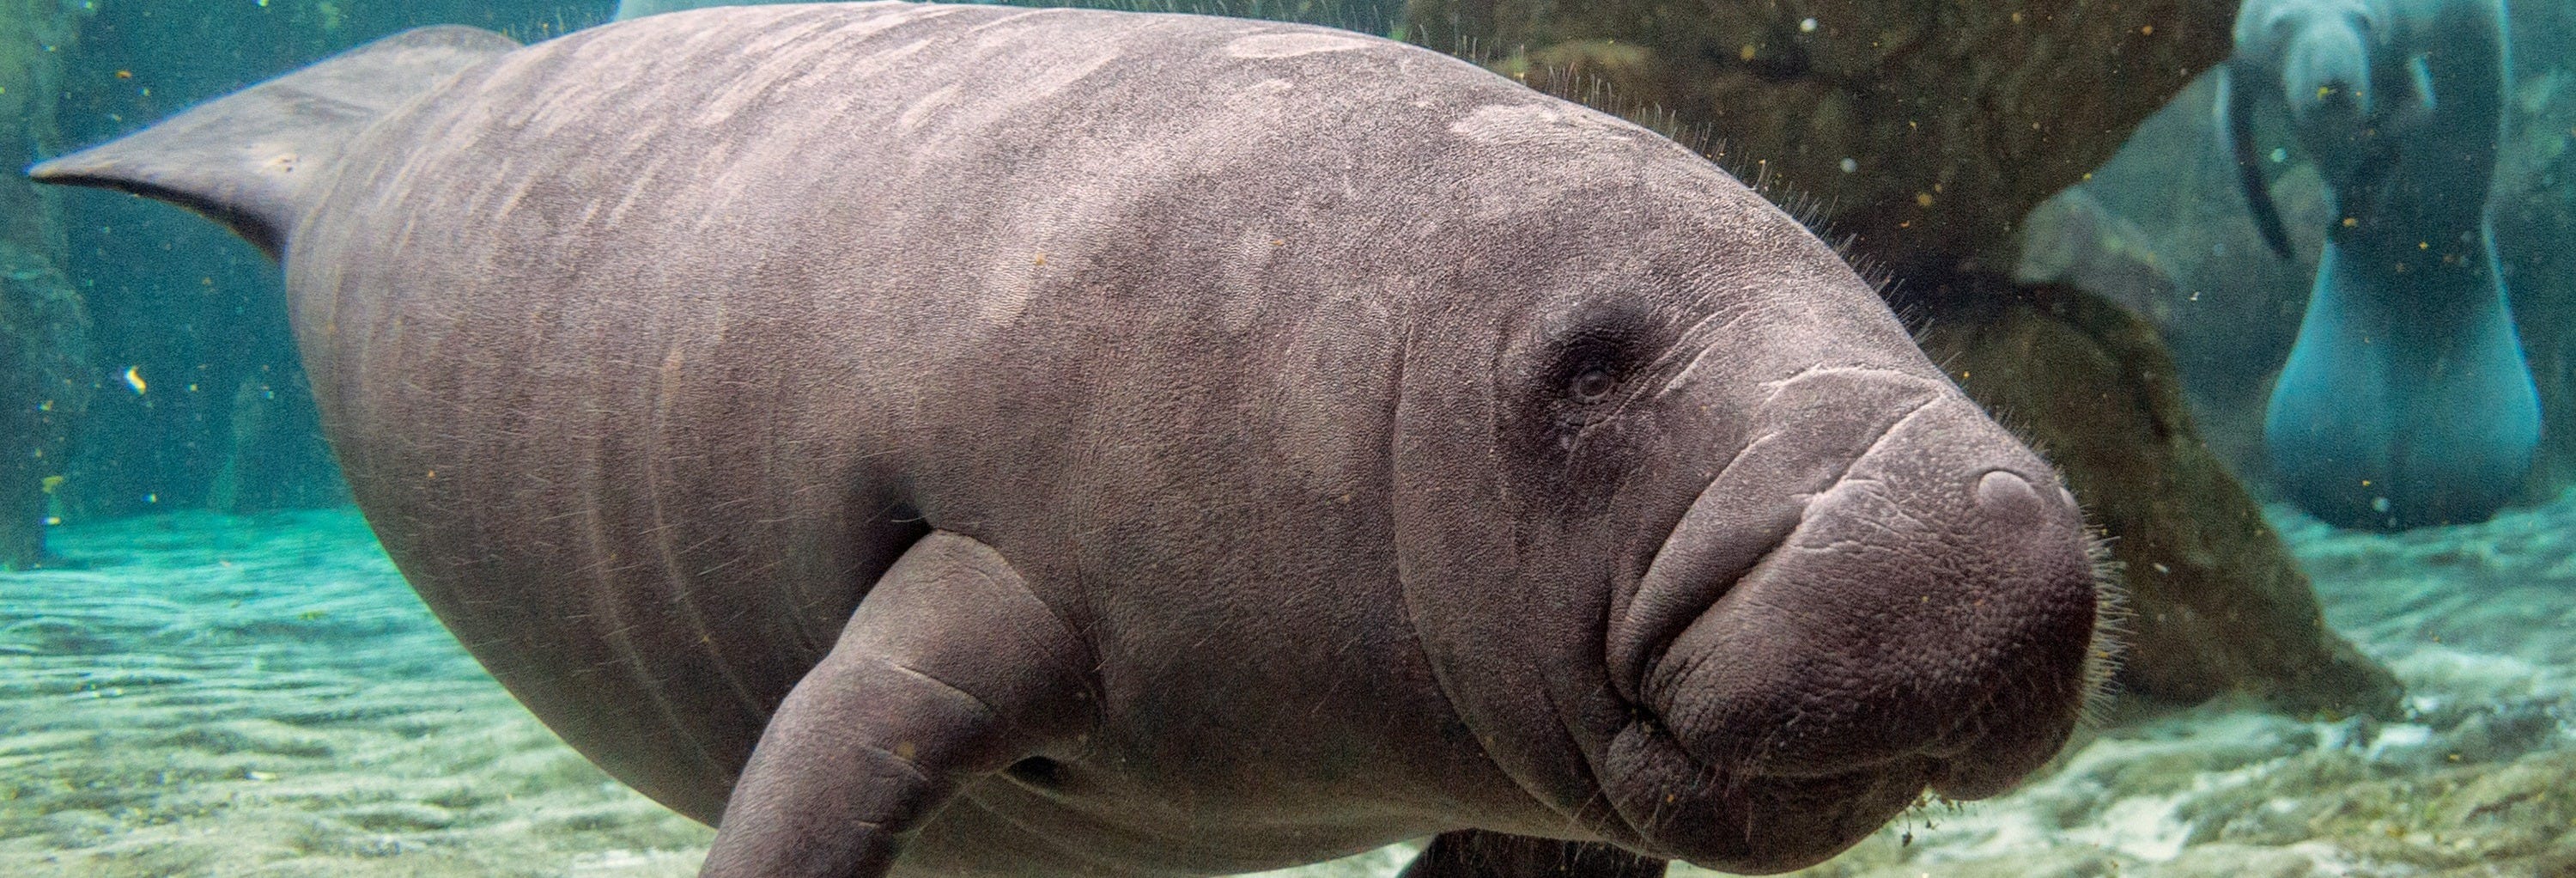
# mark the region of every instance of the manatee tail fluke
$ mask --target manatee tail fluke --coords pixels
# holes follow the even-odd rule
[[[2271,250],[2282,259],[2292,259],[2293,255],[2284,224],[2269,191],[2256,150],[2254,127],[2256,90],[2252,83],[2237,83],[2239,65],[2232,62],[2221,68],[2218,90],[2218,122],[2225,132],[2237,167],[2240,187],[2259,233]]]
[[[154,126],[107,143],[35,165],[27,174],[44,182],[112,188],[179,204],[217,220],[274,255],[278,252],[312,182],[336,159],[344,145],[377,119],[476,64],[519,46],[500,34],[468,27],[441,26],[415,29],[371,43],[296,72],[198,106]]]
[[[2536,389],[2518,342],[2489,239],[2482,266],[2467,267],[2456,280],[2477,285],[2476,294],[2457,297],[2464,307],[2419,314],[2371,307],[2392,297],[2382,286],[2425,282],[2432,271],[2390,274],[2381,262],[2349,254],[2329,241],[2304,322],[2271,398],[2265,421],[2266,442],[2277,482],[2300,507],[2337,526],[2386,530],[2486,520],[2521,489],[2541,426]]]

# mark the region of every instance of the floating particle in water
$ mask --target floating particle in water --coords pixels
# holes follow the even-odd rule
[[[123,374],[124,382],[138,395],[146,394],[148,387],[147,382],[139,373],[139,366],[130,366]]]

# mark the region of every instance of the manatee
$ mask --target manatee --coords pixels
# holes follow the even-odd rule
[[[2289,256],[2288,238],[2261,175],[2253,128],[2258,100],[2287,105],[2292,134],[2327,183],[2330,221],[2305,317],[2268,403],[2263,434],[2276,480],[2295,503],[2333,524],[2389,530],[2485,519],[2519,491],[2540,432],[2538,396],[2513,324],[2487,208],[2502,129],[2509,63],[2501,0],[2247,0],[2236,22],[2237,55],[2226,65],[2217,117],[2234,151],[2257,227],[2276,254]]]
[[[1435,835],[1412,875],[1655,875],[1669,859],[1755,872],[1820,862],[1930,794],[1969,799],[2003,791],[2062,746],[2103,669],[2101,591],[2080,510],[2047,464],[1965,398],[1831,248],[1694,151],[1430,50],[1324,28],[1196,16],[883,3],[730,7],[634,19],[527,46],[457,26],[406,32],[31,170],[42,180],[124,189],[194,208],[276,253],[326,431],[367,519],[422,600],[536,716],[621,782],[717,829],[706,876],[1195,876],[1285,867]]]

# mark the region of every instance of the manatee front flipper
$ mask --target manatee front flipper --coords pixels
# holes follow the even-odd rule
[[[1441,834],[1401,872],[1399,878],[1658,878],[1664,874],[1667,861],[1635,854],[1608,844],[1546,839],[1475,830],[1463,830]]]
[[[800,680],[772,717],[732,793],[701,875],[709,877],[881,876],[919,828],[968,783],[1056,745],[1073,742],[1095,723],[1088,648],[988,545],[943,530],[925,537],[907,551],[866,596],[829,654]]]
[[[2225,132],[2237,168],[2239,185],[2259,234],[2272,252],[2281,259],[2293,259],[2292,248],[2277,207],[2271,196],[2258,156],[2253,122],[2256,110],[2254,102],[2258,92],[2250,83],[2240,84],[2237,80],[2246,75],[2239,71],[2253,69],[2240,61],[2234,61],[2220,68],[2217,105],[2218,124]]]

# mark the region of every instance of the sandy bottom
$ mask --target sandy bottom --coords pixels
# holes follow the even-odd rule
[[[0,575],[0,876],[678,876],[692,874],[711,832],[617,785],[558,742],[493,683],[415,601],[352,512],[326,511],[239,518],[186,514],[60,529],[55,544],[75,568]],[[1826,876],[2249,876],[2576,875],[2576,508],[2575,499],[2479,525],[2386,537],[2340,533],[2286,517],[2280,521],[2317,581],[2332,623],[2397,670],[2411,691],[2407,722],[2286,718],[2221,704],[2101,731],[2052,774],[1992,803],[1922,809],[1810,874]],[[1384,878],[1409,854],[1394,848],[1293,872],[1307,878]]]

